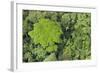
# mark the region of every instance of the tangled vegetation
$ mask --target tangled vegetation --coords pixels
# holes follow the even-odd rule
[[[43,11],[27,10],[23,10],[23,36],[22,34],[23,40],[23,62],[36,62],[51,61],[55,61],[72,60],[86,60],[91,58],[91,13],[75,12],[63,12],[47,11]]]

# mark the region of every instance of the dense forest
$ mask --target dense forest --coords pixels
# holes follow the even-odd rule
[[[66,12],[48,11],[30,10],[23,10],[23,36],[22,34],[23,42],[23,62],[39,62],[52,61],[56,61],[73,60],[84,60],[91,59],[91,13],[77,12]]]

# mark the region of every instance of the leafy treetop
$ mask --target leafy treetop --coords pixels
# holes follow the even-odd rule
[[[52,45],[55,43],[59,43],[61,41],[60,36],[63,32],[62,32],[61,28],[58,23],[48,19],[40,19],[39,22],[34,24],[33,30],[28,33],[29,35],[32,39],[35,44],[40,44],[44,47],[48,46],[49,45],[47,44]]]

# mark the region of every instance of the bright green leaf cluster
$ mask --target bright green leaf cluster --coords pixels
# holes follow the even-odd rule
[[[58,23],[50,20],[48,19],[40,19],[38,23],[35,23],[33,29],[35,30],[33,30],[28,33],[29,35],[32,39],[35,44],[41,44],[41,46],[45,47],[49,45],[47,44],[53,45],[51,44],[58,43],[61,41],[60,36],[62,33],[62,31]]]

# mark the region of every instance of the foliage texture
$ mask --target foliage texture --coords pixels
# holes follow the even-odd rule
[[[23,44],[23,62],[36,62],[49,61],[53,61],[70,60],[82,60],[91,59],[91,13],[73,12],[62,12],[44,11],[27,10],[23,10]]]

